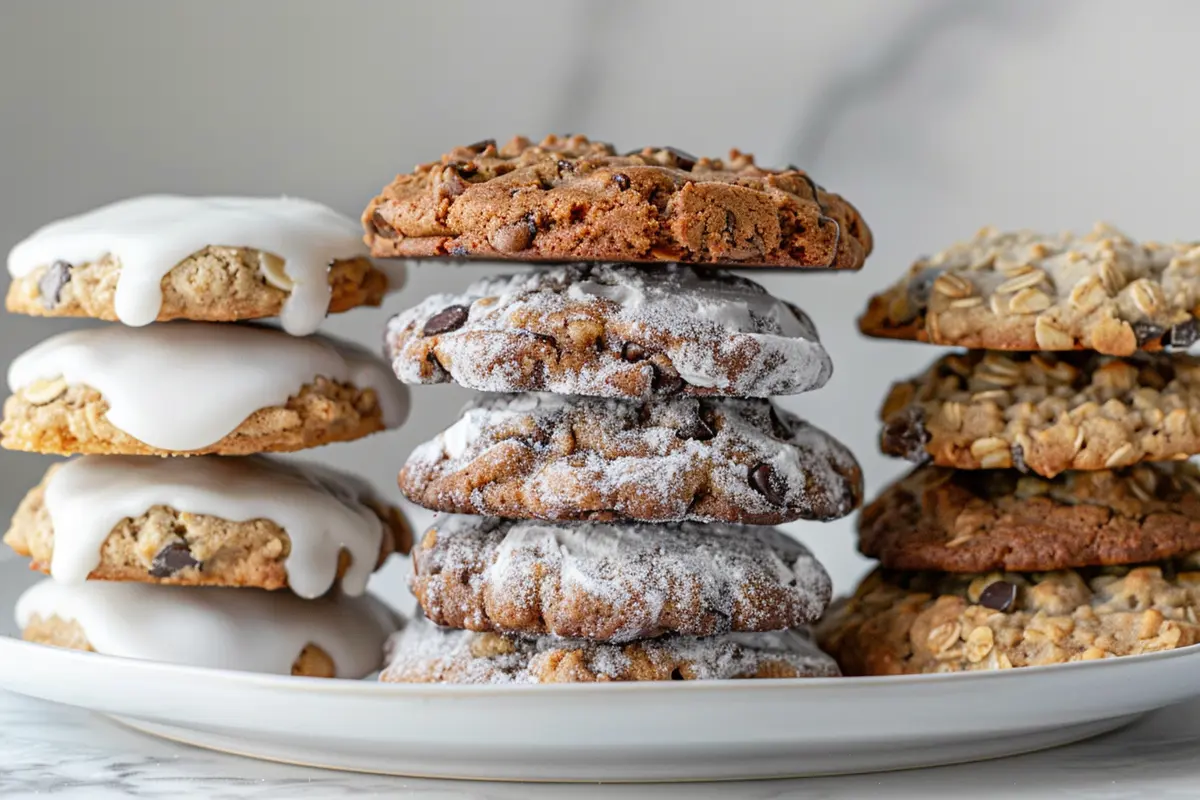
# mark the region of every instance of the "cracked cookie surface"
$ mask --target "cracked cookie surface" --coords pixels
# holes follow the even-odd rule
[[[858,326],[867,335],[994,350],[1052,351],[1088,349],[1111,355],[1128,356],[1139,350],[1157,351],[1165,346],[1188,347],[1200,337],[1200,245],[1139,243],[1106,226],[1099,225],[1087,235],[1045,235],[1029,231],[1005,233],[986,227],[973,239],[915,263],[898,283],[872,298]]]
[[[419,165],[412,173],[399,175],[363,212],[364,237],[374,256],[471,258],[566,261],[691,262],[749,266],[859,269],[872,248],[871,232],[855,208],[838,195],[822,189],[802,169],[768,170],[754,165],[753,157],[733,150],[728,160],[697,158],[672,148],[647,148],[621,155],[610,145],[581,136],[547,137],[539,145],[519,136],[501,147],[490,140],[452,150],[436,162]]]

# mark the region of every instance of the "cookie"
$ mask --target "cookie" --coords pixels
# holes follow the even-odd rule
[[[685,265],[636,266],[575,264],[478,281],[461,294],[437,294],[389,321],[386,341],[397,376],[408,384],[455,382],[473,389],[498,392],[545,391],[567,394],[636,398],[677,394],[766,397],[818,389],[831,377],[832,365],[812,323],[800,310],[771,296],[759,284],[719,271],[704,271]]]
[[[89,317],[138,325],[177,319],[224,322],[279,316],[285,330],[299,336],[315,332],[327,313],[380,304],[385,291],[401,286],[403,267],[381,271],[367,257],[357,224],[320,204],[294,198],[187,197],[158,195],[131,198],[44,226],[15,247],[7,259],[12,280],[5,303],[11,312],[50,317]]]
[[[584,638],[599,641],[624,642],[671,633],[704,636],[733,631],[775,631],[807,624],[819,616],[829,601],[832,583],[818,561],[802,546],[776,529],[716,524],[663,525],[510,521],[483,517],[451,516],[439,519],[414,548],[410,586],[429,619],[440,625],[477,631]]]
[[[673,636],[629,643],[624,645],[554,637],[525,638],[440,628],[422,620],[412,622],[388,641],[387,665],[379,677],[384,682],[488,684],[531,683],[583,683],[621,681],[708,680],[742,678],[836,677],[839,673],[834,660],[818,649],[804,629],[767,633],[731,633],[702,638]]]
[[[363,223],[372,254],[382,257],[443,256],[530,261],[698,262],[751,266],[859,269],[872,248],[871,233],[855,208],[839,196],[821,188],[800,169],[770,170],[755,166],[753,157],[734,150],[727,161],[694,157],[672,148],[646,148],[621,155],[610,145],[578,136],[549,136],[538,145],[519,137],[499,148],[490,140],[452,150],[439,161],[417,166],[412,174],[400,175],[364,210]]]
[[[351,597],[335,593],[317,600],[304,600],[288,592],[268,592],[251,589],[156,586],[136,583],[93,581],[73,585],[46,580],[27,590],[17,601],[15,619],[27,641],[114,656],[199,667],[318,677],[361,678],[379,668],[385,640],[401,624],[397,615],[370,595]]]
[[[1200,624],[1196,622],[1200,601],[1200,573],[1190,561],[1173,564],[1032,573],[949,574],[920,572],[895,573],[876,571],[865,579],[852,597],[836,601],[816,628],[818,641],[848,675],[886,675],[1004,669],[1142,654],[1188,646],[1200,642]]]
[[[90,580],[115,580],[184,585],[246,586],[264,589],[288,589],[305,598],[321,596],[337,583],[345,594],[361,595],[373,570],[396,548],[407,551],[411,536],[401,513],[378,497],[364,481],[328,468],[260,457],[230,458],[203,456],[167,460],[136,456],[84,456],[53,467],[20,504],[4,541],[21,555],[33,557],[32,567],[68,584]]]
[[[885,454],[962,469],[1015,468],[1051,477],[1066,469],[1089,470],[1120,468],[1144,461],[1182,459],[1200,452],[1200,358],[1188,356],[1146,356],[1124,359],[1088,353],[1054,354],[1010,354],[974,351],[944,356],[921,376],[894,384],[880,412],[885,425],[880,443]]]
[[[1146,463],[1122,470],[1068,471],[1050,480],[1009,470],[958,471],[932,466],[920,467],[887,488],[865,508],[859,520],[859,548],[864,555],[879,560],[884,568],[957,572],[1018,571],[1026,572],[1159,561],[1200,551],[1200,469],[1188,462]]]
[[[828,434],[765,400],[716,399],[676,397],[640,402],[542,394],[484,395],[468,406],[459,422],[413,451],[399,476],[400,487],[413,502],[438,511],[553,520],[727,521],[754,524],[776,524],[799,519],[827,520],[849,514],[862,500],[862,473],[852,454]]]
[[[1054,351],[1084,349],[1125,357],[1139,349],[1156,352],[1165,346],[1188,347],[1200,337],[1200,245],[1139,243],[1101,224],[1088,235],[1045,235],[1027,231],[1004,233],[986,227],[971,240],[916,262],[897,284],[872,298],[858,325],[866,335],[995,350]]]
[[[18,357],[9,367],[8,382],[12,395],[4,404],[4,418],[0,425],[0,445],[8,449],[67,455],[75,453],[145,455],[202,454],[240,455],[298,450],[331,442],[352,440],[402,423],[407,413],[407,390],[393,379],[385,363],[362,350],[316,337],[297,338],[272,329],[246,326],[177,322],[138,328],[115,326],[68,332],[50,338]]]

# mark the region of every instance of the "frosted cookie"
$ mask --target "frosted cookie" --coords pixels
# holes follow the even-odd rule
[[[208,456],[167,460],[134,456],[84,456],[53,467],[20,504],[4,541],[21,555],[33,557],[32,567],[68,584],[92,579],[197,585],[249,586],[264,589],[289,588],[306,599],[324,594],[339,580],[344,593],[361,595],[374,568],[396,548],[407,551],[411,536],[401,513],[376,496],[364,481],[327,468],[259,457],[231,458]]]
[[[757,524],[777,524],[798,519],[825,520],[849,514],[861,501],[862,475],[852,454],[828,434],[766,401],[675,397],[642,402],[538,394],[482,396],[466,409],[461,419],[435,439],[416,448],[399,474],[400,487],[413,502],[439,511],[554,520],[730,521]]]
[[[859,520],[859,547],[863,554],[879,560],[884,568],[968,572],[996,570],[1033,571],[1152,562],[1200,551],[1200,469],[1188,462],[1145,463],[1123,470],[1067,471],[1051,480],[1010,470],[954,470],[930,466],[920,467],[887,488],[865,508]]]
[[[520,136],[500,147],[490,140],[454,149],[436,162],[420,165],[410,174],[400,175],[364,210],[363,223],[373,254],[383,257],[441,256],[542,261],[702,262],[754,266],[859,269],[872,248],[872,235],[856,209],[843,198],[818,186],[808,174],[794,167],[774,171],[756,166],[752,156],[732,150],[728,160],[697,158],[670,147],[647,147],[619,155],[611,145],[576,136],[546,138],[538,145]]]
[[[1200,336],[1196,315],[1200,300],[1200,245],[1139,243],[1100,224],[1087,236],[1045,235],[1027,231],[1004,233],[986,227],[971,240],[916,262],[897,284],[872,298],[858,326],[868,335],[995,350],[1050,351],[1088,349],[1111,355],[1129,356],[1138,349],[1157,351],[1165,346],[1188,347]]]
[[[12,396],[5,402],[0,445],[9,449],[68,455],[76,453],[154,455],[213,453],[227,455],[288,451],[357,438],[402,423],[407,413],[407,391],[392,378],[383,362],[361,350],[315,337],[297,338],[276,330],[247,326],[177,322],[138,329],[116,326],[69,332],[52,337],[19,356],[9,367],[8,383]]]
[[[836,659],[846,675],[881,675],[1002,669],[1142,654],[1188,646],[1200,642],[1200,574],[1189,560],[1175,564],[1034,573],[995,573],[962,575],[920,572],[896,573],[875,571],[862,582],[852,597],[836,601],[817,627],[818,642]]]
[[[69,585],[46,579],[26,591],[18,600],[15,615],[24,640],[107,655],[200,667],[317,677],[362,678],[379,668],[385,640],[401,624],[397,615],[372,596],[351,597],[335,594],[316,600],[304,600],[290,593],[207,587],[177,587],[98,581]]]
[[[369,261],[357,224],[320,204],[293,198],[190,197],[155,195],[128,199],[49,224],[18,244],[8,255],[8,269],[13,279],[5,302],[9,311],[37,316],[98,318],[135,326],[176,319],[223,322],[280,316],[284,329],[295,335],[313,334],[327,314],[366,305],[378,306],[386,290],[400,288],[404,268],[397,266],[386,274]]]
[[[550,391],[555,393],[638,398],[668,394],[762,396],[798,393],[823,386],[833,368],[810,320],[795,307],[774,298],[756,283],[726,273],[679,265],[649,267],[577,264],[481,280],[461,294],[437,294],[391,320],[386,340],[396,373],[405,383],[456,383],[482,391]]]
[[[1124,359],[1093,354],[1008,354],[974,351],[944,356],[919,377],[894,384],[880,412],[885,425],[880,445],[886,454],[962,469],[1016,468],[1052,477],[1065,470],[1115,469],[1144,461],[1181,459],[1200,452],[1200,358],[1191,356],[1146,356]]]
[[[424,621],[413,621],[388,641],[387,665],[379,678],[384,682],[490,684],[517,683],[581,683],[623,681],[709,680],[745,678],[835,677],[840,673],[833,659],[818,649],[804,629],[767,633],[733,633],[707,637],[669,637],[634,642],[623,645],[553,637],[523,638],[441,628]]]
[[[831,581],[817,560],[802,546],[774,528],[687,524],[666,526],[635,524],[517,522],[480,517],[452,516],[442,518],[424,534],[414,551],[410,586],[428,617],[441,626],[527,635],[544,634],[621,642],[673,633],[702,636],[733,631],[776,631],[815,621],[830,599]]]

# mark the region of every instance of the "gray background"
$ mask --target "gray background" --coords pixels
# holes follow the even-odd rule
[[[734,145],[770,164],[798,163],[859,206],[876,234],[876,254],[858,275],[759,275],[768,287],[812,312],[836,361],[835,377],[824,391],[782,401],[840,436],[860,455],[872,492],[904,466],[876,455],[876,412],[890,379],[915,371],[935,356],[931,348],[861,340],[852,324],[868,293],[892,280],[914,257],[968,236],[983,224],[1079,230],[1102,218],[1141,238],[1200,238],[1194,200],[1200,175],[1194,56],[1200,4],[1192,2],[892,0],[718,2],[714,0],[495,2],[448,0],[368,2],[176,2],[5,0],[0,5],[0,245],[5,250],[41,223],[129,195],[145,192],[291,194],[321,200],[354,217],[389,178],[458,144],[489,137],[580,131],[627,148],[655,143],[718,156]],[[317,456],[359,470],[388,491],[408,449],[451,421],[462,393],[446,386],[415,390],[413,416],[405,430],[323,450]],[[388,315],[433,291],[461,286],[481,270],[432,264],[412,269],[407,287],[380,311],[358,311],[329,321],[326,331],[374,344]],[[850,522],[791,526],[825,559],[843,589],[864,568],[853,551]],[[36,456],[0,452],[0,514],[8,513],[49,462]],[[0,316],[0,363],[70,323]],[[19,583],[20,563],[0,564],[0,586]],[[396,585],[396,566],[383,581]]]

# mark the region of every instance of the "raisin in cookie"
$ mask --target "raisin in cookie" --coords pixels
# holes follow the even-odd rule
[[[632,266],[575,264],[478,281],[461,294],[438,294],[390,320],[386,341],[396,374],[403,382],[424,384],[454,381],[469,388],[500,392],[535,391],[631,398],[675,394],[761,397],[802,392],[822,387],[832,373],[832,364],[810,320],[800,310],[769,295],[760,285],[724,272],[699,270],[687,265]]]
[[[804,629],[765,633],[730,633],[701,638],[673,636],[622,644],[553,637],[524,638],[441,628],[419,619],[388,640],[387,665],[379,678],[386,682],[490,684],[519,683],[583,683],[621,681],[710,680],[740,678],[836,677],[839,673],[833,659],[818,649]]]
[[[828,434],[766,401],[675,397],[642,402],[536,394],[482,396],[465,410],[461,419],[439,436],[415,449],[399,475],[399,486],[412,501],[438,511],[553,520],[729,521],[756,524],[777,524],[798,519],[831,519],[849,514],[861,501],[862,473],[852,454]]]
[[[1139,348],[1152,351],[1168,346],[1189,347],[1200,335],[1200,247],[1192,244],[1141,244],[1106,226],[1100,225],[1082,238],[1067,234],[1054,236],[1025,231],[1005,233],[986,227],[973,239],[915,263],[900,283],[873,297],[858,326],[867,335],[996,350],[1051,351],[1085,349],[1126,357]]]
[[[1196,621],[1200,600],[1200,575],[1188,561],[1176,564],[1033,573],[950,574],[874,572],[862,582],[852,597],[836,601],[817,627],[818,642],[835,658],[846,675],[884,675],[1001,669],[1133,655],[1183,647],[1200,642],[1200,626]]]
[[[782,267],[860,268],[872,247],[871,233],[855,208],[838,195],[825,191],[800,169],[770,170],[755,166],[753,157],[733,150],[728,161],[693,157],[672,148],[646,148],[619,156],[611,145],[576,136],[564,138],[549,136],[538,145],[519,137],[499,148],[491,140],[453,150],[437,162],[420,165],[410,174],[398,176],[364,211],[363,223],[372,253],[382,257],[443,256],[563,261],[692,262]]]
[[[406,552],[411,536],[402,514],[379,498],[363,480],[327,468],[260,457],[234,458],[207,456],[168,460],[133,456],[84,456],[51,468],[40,485],[31,490],[19,506],[4,541],[20,554],[33,557],[32,567],[68,584],[91,580],[114,580],[183,585],[221,585],[290,590],[307,599],[325,594],[336,583],[346,594],[361,595],[372,572],[396,547]]]
[[[885,489],[878,499],[866,506],[859,520],[859,548],[864,555],[878,559],[884,568],[957,572],[1014,571],[1042,571],[1091,566],[1131,564],[1162,560],[1200,551],[1200,470],[1187,461],[1141,464],[1124,470],[1068,471],[1051,480],[1010,470],[959,471],[924,465]]]
[[[338,593],[314,600],[304,600],[290,593],[228,588],[153,586],[138,583],[90,581],[74,586],[47,579],[26,591],[17,602],[15,618],[27,641],[121,657],[199,667],[318,677],[361,678],[378,669],[387,637],[401,625],[399,617],[371,595],[351,597]]]
[[[586,638],[598,641],[624,642],[671,633],[705,636],[733,631],[774,631],[799,626],[817,619],[829,601],[831,584],[822,566],[806,549],[774,528],[748,528],[724,524],[656,526],[632,523],[553,523],[503,520],[483,517],[449,516],[430,527],[415,548],[410,586],[428,617],[437,624],[479,631]]]
[[[1200,452],[1200,358],[1187,356],[1143,356],[1124,359],[1093,354],[1008,354],[976,351],[944,356],[920,377],[894,384],[880,414],[885,422],[881,442],[885,454],[962,469],[1016,468],[1052,477],[1065,470],[1093,470],[1123,467],[1144,461],[1181,459]]]

